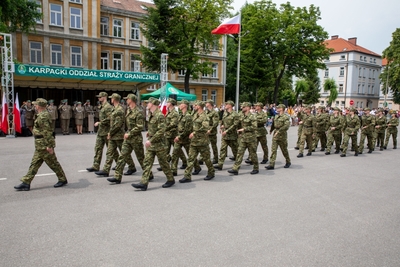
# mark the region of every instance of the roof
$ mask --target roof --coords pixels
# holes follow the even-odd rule
[[[109,7],[109,8],[122,10],[126,12],[132,12],[146,14],[147,10],[142,7],[152,6],[152,4],[147,2],[135,0],[101,0],[101,5],[105,7]]]
[[[387,64],[387,59],[386,58],[382,58],[382,66],[386,66]]]
[[[331,53],[355,52],[358,52],[370,55],[381,57],[382,56],[378,54],[361,46],[357,45],[357,39],[356,37],[352,38],[350,38],[347,40],[340,38],[336,35],[337,36],[332,36],[332,38],[328,40],[325,41],[326,46],[334,50],[335,51]]]

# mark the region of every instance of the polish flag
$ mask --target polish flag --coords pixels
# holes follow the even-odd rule
[[[164,117],[167,113],[167,107],[166,103],[167,99],[165,98],[162,102],[160,108],[161,111],[164,115]]]
[[[14,127],[15,131],[22,134],[21,127],[20,108],[19,103],[18,93],[17,92],[13,109]]]
[[[214,34],[236,34],[240,33],[240,23],[241,21],[240,14],[236,16],[235,17],[226,19],[225,21],[210,33]]]
[[[2,104],[2,114],[1,125],[1,129],[7,136],[8,132],[8,107],[4,91],[3,93]]]

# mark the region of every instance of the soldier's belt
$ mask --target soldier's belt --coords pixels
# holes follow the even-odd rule
[[[42,135],[34,135],[34,139],[41,139],[45,137]]]
[[[303,125],[303,127],[308,128],[313,128],[313,126],[309,126]]]

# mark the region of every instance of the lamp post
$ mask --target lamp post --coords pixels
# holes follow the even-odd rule
[[[165,86],[168,80],[168,73],[167,69],[168,59],[168,54],[166,53],[162,53],[161,56],[161,68],[160,66],[161,71],[160,75],[161,89],[160,96],[161,100],[165,99],[166,97],[166,86]]]

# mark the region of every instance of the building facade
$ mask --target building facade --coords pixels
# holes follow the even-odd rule
[[[336,100],[332,105],[341,108],[351,106],[361,108],[369,107],[372,108],[379,106],[380,82],[379,76],[381,72],[382,60],[380,55],[369,50],[357,44],[357,38],[350,38],[346,40],[336,35],[326,42],[327,47],[332,50],[329,59],[324,62],[326,65],[326,70],[319,70],[319,76],[321,83],[321,96],[319,105],[327,105],[327,100],[329,96],[329,92],[325,92],[323,88],[324,81],[328,78],[332,78],[336,81],[338,89],[338,96]]]
[[[390,109],[400,110],[400,105],[393,102],[393,95],[390,89],[390,87],[388,88],[384,88],[383,85],[383,80],[381,83],[381,87],[379,101],[379,107],[384,107]],[[382,72],[387,66],[387,59],[385,58],[383,58],[382,63]]]

